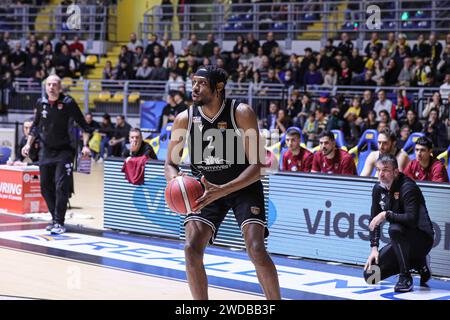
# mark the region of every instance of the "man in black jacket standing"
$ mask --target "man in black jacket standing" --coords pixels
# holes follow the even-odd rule
[[[90,155],[88,144],[89,134],[91,130],[84,118],[82,113],[74,99],[61,93],[61,80],[57,75],[52,75],[47,78],[45,83],[46,93],[45,97],[39,98],[35,107],[36,113],[26,145],[22,149],[22,156],[28,156],[34,140],[39,137],[41,145],[39,159],[41,191],[54,221],[47,226],[46,230],[56,234],[61,234],[66,231],[64,224],[67,205],[71,187],[71,181],[75,151],[71,139],[71,132],[73,120],[83,129],[83,146],[82,153],[86,156]]]
[[[432,277],[427,256],[433,246],[434,234],[433,226],[428,213],[423,195],[421,191],[414,181],[399,172],[397,160],[394,155],[388,154],[380,157],[376,163],[380,181],[374,186],[372,195],[371,221],[369,226],[370,234],[371,253],[367,260],[364,270],[364,277],[370,285],[394,275],[399,274],[399,279],[395,287],[395,292],[410,292],[413,288],[413,282],[410,272],[413,268],[420,273],[421,280],[419,284],[424,285]],[[390,243],[378,251],[381,228],[380,226],[385,220],[390,222],[389,231]]]

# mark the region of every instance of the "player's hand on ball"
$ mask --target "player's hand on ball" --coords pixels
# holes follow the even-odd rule
[[[193,208],[193,212],[198,212],[204,207],[218,199],[224,197],[226,194],[223,189],[221,185],[211,184],[213,183],[208,182],[204,176],[200,179],[205,188],[203,195],[196,201],[197,205]]]
[[[178,175],[171,176],[170,180],[169,181],[173,180],[174,179],[178,176],[187,176],[187,173],[185,172],[180,171],[176,174]]]

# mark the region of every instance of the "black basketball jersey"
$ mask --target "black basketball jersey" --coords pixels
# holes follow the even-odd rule
[[[249,166],[244,147],[243,132],[239,131],[235,119],[235,112],[239,102],[233,99],[225,99],[218,113],[211,119],[203,113],[200,106],[192,105],[188,110],[189,117],[188,134],[188,143],[191,166],[192,173],[197,176],[203,175],[210,182],[214,184],[224,184],[236,178]]]

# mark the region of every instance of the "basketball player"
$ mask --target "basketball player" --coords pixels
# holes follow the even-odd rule
[[[364,165],[363,171],[361,172],[361,176],[371,176],[377,160],[381,155],[391,154],[395,156],[397,160],[398,164],[399,171],[402,172],[409,162],[409,158],[407,153],[402,149],[397,148],[396,143],[396,137],[395,133],[388,128],[384,128],[378,135],[377,141],[378,143],[378,151],[372,151],[368,156]]]
[[[190,153],[191,169],[194,175],[200,177],[205,188],[203,196],[197,200],[197,204],[184,221],[186,237],[185,246],[186,274],[193,299],[208,299],[208,283],[203,261],[204,252],[208,243],[213,243],[220,225],[229,210],[232,209],[244,238],[248,254],[255,267],[258,279],[267,299],[280,299],[280,290],[276,268],[265,248],[264,238],[268,236],[265,213],[263,187],[260,179],[261,171],[264,165],[260,159],[265,159],[263,150],[261,157],[261,146],[256,116],[251,107],[246,104],[225,98],[226,72],[222,69],[215,66],[200,67],[193,77],[192,97],[194,104],[175,118],[172,134],[165,165],[165,175],[168,182],[180,175],[178,166],[185,139],[187,139]],[[256,133],[252,142],[251,133]],[[254,152],[249,152],[253,147],[257,147]]]

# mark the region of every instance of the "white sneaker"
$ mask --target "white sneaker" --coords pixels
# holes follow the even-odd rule
[[[104,162],[103,158],[99,158],[96,162],[96,163],[100,164]]]
[[[66,228],[65,227],[61,225],[56,223],[51,230],[50,229],[51,234],[62,234],[66,232]]]

